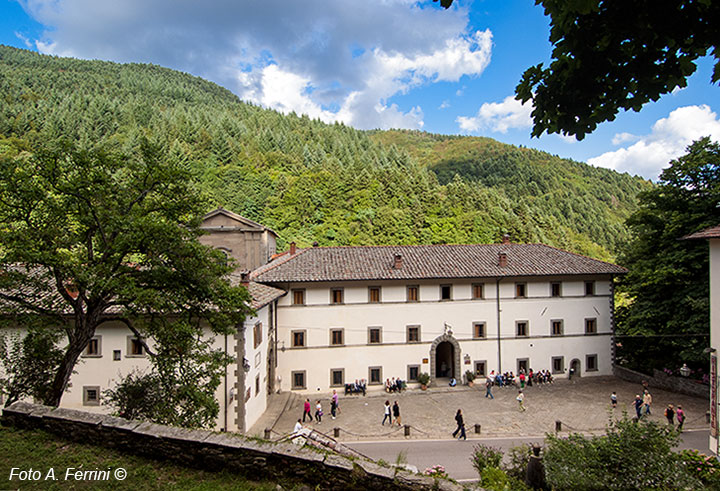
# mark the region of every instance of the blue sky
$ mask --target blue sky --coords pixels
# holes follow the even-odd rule
[[[127,62],[153,63],[198,75],[227,87],[245,100],[284,112],[305,113],[329,122],[341,121],[358,128],[412,128],[437,133],[487,136],[508,143],[541,149],[561,156],[655,179],[672,158],[679,157],[691,141],[707,134],[720,141],[720,88],[709,83],[713,59],[703,58],[688,87],[645,106],[640,113],[621,113],[614,122],[604,124],[581,142],[554,134],[530,139],[530,108],[514,100],[514,88],[526,67],[550,60],[549,21],[533,0],[456,0],[452,9],[445,11],[429,0],[265,0],[258,2],[227,0],[0,0],[0,43],[61,56]]]

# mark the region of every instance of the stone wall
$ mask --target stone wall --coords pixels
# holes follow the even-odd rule
[[[438,480],[404,471],[383,467],[369,460],[348,458],[298,447],[294,445],[249,439],[237,435],[200,430],[190,430],[125,419],[94,413],[17,402],[2,411],[2,425],[24,428],[41,429],[74,441],[108,447],[151,458],[172,461],[186,466],[207,470],[230,470],[253,480],[265,479],[298,481],[322,489],[370,489],[384,490],[397,489],[405,490],[430,489],[459,490],[463,488],[447,480]]]
[[[709,385],[690,379],[679,377],[671,376],[660,370],[654,369],[652,376],[648,375],[615,365],[613,368],[614,375],[621,379],[640,384],[644,381],[648,382],[649,386],[677,393],[709,399]]]

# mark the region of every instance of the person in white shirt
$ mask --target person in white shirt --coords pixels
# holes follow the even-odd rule
[[[298,419],[294,427],[293,433],[298,433],[303,427],[303,426],[300,419]]]

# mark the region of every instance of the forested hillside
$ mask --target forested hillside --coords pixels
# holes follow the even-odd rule
[[[281,244],[294,240],[303,246],[317,240],[321,245],[448,243],[478,243],[498,241],[506,231],[516,241],[545,243],[601,258],[614,258],[617,245],[629,236],[622,222],[635,207],[636,193],[650,185],[643,180],[561,159],[539,151],[514,147],[484,138],[449,137],[410,132],[362,132],[339,124],[331,125],[292,114],[288,116],[247,104],[222,87],[192,76],[156,66],[66,59],[0,46],[0,153],[15,154],[66,139],[82,147],[134,152],[144,137],[165,147],[168,158],[184,162],[205,194],[209,209],[220,205],[274,228],[282,237]]]

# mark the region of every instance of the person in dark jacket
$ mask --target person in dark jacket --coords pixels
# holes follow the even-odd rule
[[[395,422],[398,426],[402,426],[401,421],[400,409],[397,401],[394,401],[394,405],[392,407],[393,416],[395,420]]]
[[[455,437],[459,432],[460,436],[457,438],[466,440],[466,434],[465,430],[464,421],[461,409],[458,409],[455,418],[457,425],[457,429],[453,432],[452,436]]]

